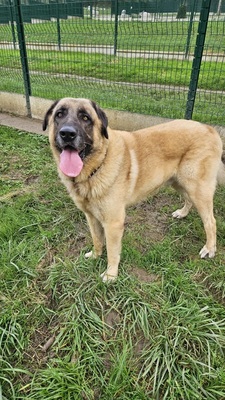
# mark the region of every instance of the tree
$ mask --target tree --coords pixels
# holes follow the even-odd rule
[[[187,13],[187,8],[185,3],[184,3],[182,4],[181,4],[178,10],[176,18],[179,19],[183,19],[187,17],[186,11]]]

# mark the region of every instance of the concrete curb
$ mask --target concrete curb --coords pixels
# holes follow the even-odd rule
[[[4,113],[0,113],[0,125],[11,127],[19,130],[22,131],[39,134],[46,134],[46,133],[42,131],[42,122],[39,120],[32,119],[25,117],[12,116],[12,115]]]
[[[54,101],[45,99],[30,96],[30,100],[32,113],[32,118],[26,117],[26,110],[25,97],[22,95],[4,92],[0,92],[0,125],[8,126],[23,131],[40,134],[48,134],[42,131],[42,122],[46,112],[53,102]],[[104,109],[107,115],[109,122],[109,126],[113,129],[118,129],[132,131],[150,126],[152,126],[172,120],[168,118],[157,117],[110,109]],[[222,137],[223,141],[225,141],[225,127],[221,126],[214,126]]]
[[[41,125],[46,112],[53,102],[52,100],[43,99],[31,96],[30,98],[30,102],[32,113],[32,118],[25,117],[27,116],[25,97],[22,95],[4,92],[0,92],[0,113],[0,124],[35,133],[43,134]],[[164,118],[145,115],[128,112],[109,109],[104,109],[108,118],[110,127],[113,129],[118,129],[132,131],[161,123],[170,120]]]

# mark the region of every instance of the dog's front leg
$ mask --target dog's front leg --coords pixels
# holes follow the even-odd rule
[[[103,282],[112,281],[116,279],[118,275],[118,268],[120,260],[121,246],[122,238],[124,230],[124,222],[125,216],[118,221],[112,221],[104,224],[105,236],[106,238],[107,256],[108,261],[107,270],[101,275]]]
[[[93,257],[91,258],[96,258],[102,254],[104,242],[104,230],[100,222],[90,213],[85,213],[86,217],[90,230],[93,242],[93,247],[94,245],[93,251],[91,251],[85,254],[85,257],[88,258]]]

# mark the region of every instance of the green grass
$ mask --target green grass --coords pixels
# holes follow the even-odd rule
[[[166,85],[170,85],[176,87],[188,87],[189,85],[192,65],[192,61],[184,60],[171,59],[131,58],[117,57],[106,55],[67,51],[63,52],[53,51],[44,51],[28,50],[29,69],[31,76],[36,72],[40,72],[47,73],[46,79],[51,79],[51,75],[58,74],[67,75],[68,79],[72,77],[70,75],[90,78],[103,80],[113,83],[126,82],[139,84]],[[221,63],[211,61],[211,62],[203,62],[199,80],[199,89],[217,90],[222,91],[225,89],[225,65]],[[13,71],[20,70],[20,62],[19,51],[15,50],[0,50],[1,62],[2,68]],[[63,79],[62,75],[59,79]]]
[[[148,88],[142,85],[121,87],[120,83],[113,85],[109,83],[97,82],[91,82],[84,79],[80,80],[75,77],[61,77],[59,78],[49,75],[42,80],[42,76],[35,75],[31,76],[32,88],[32,95],[37,97],[55,100],[55,99],[69,96],[78,97],[90,98],[96,101],[101,107],[121,110],[136,113],[159,116],[167,118],[183,118],[185,113],[187,98],[187,92],[183,90],[177,91],[173,88],[168,90],[156,87]],[[206,92],[198,92],[195,104],[193,119],[200,121],[218,125],[224,125],[224,120],[225,100],[223,94]],[[23,91],[22,85],[22,80],[17,80],[13,79],[11,73],[9,77],[6,73],[1,80],[2,90],[20,93]]]
[[[83,214],[76,209],[59,181],[46,137],[19,132],[10,128],[0,127],[1,172],[0,201],[0,246],[1,250],[0,293],[0,398],[7,400],[48,400],[109,399],[132,400],[161,399],[207,399],[219,400],[225,397],[225,314],[224,307],[225,285],[225,243],[224,202],[225,188],[218,188],[215,198],[215,214],[218,226],[218,252],[214,260],[200,260],[197,253],[204,243],[204,233],[200,219],[194,211],[183,221],[172,221],[171,214],[180,204],[180,198],[170,190],[166,190],[144,203],[128,210],[119,277],[115,284],[102,284],[99,274],[106,268],[106,255],[95,261],[85,260],[83,253],[91,247],[91,239]]]
[[[117,44],[118,50],[139,51],[160,53],[158,58],[130,57],[113,56],[96,53],[90,53],[71,50],[65,51],[41,50],[27,49],[32,95],[43,98],[54,99],[70,95],[77,97],[90,97],[105,107],[170,118],[183,118],[185,114],[188,88],[190,83],[192,60],[175,58],[177,52],[184,55],[187,43],[188,21],[160,21],[144,23],[133,19],[129,22],[125,21],[119,22]],[[202,62],[198,84],[198,92],[196,98],[193,118],[205,122],[224,125],[224,109],[225,67],[223,62],[210,60],[211,55],[223,55],[225,47],[224,22],[215,20],[208,22],[208,27],[204,50],[208,57],[207,61]],[[61,45],[82,45],[96,47],[114,46],[115,36],[115,28],[114,21],[110,20],[105,21],[83,18],[85,19],[60,20],[61,38]],[[1,90],[7,92],[24,93],[23,79],[19,51],[5,48],[0,48],[1,66]],[[30,45],[40,43],[57,44],[57,23],[52,21],[39,24],[26,23],[24,27],[26,40]],[[9,25],[0,25],[1,41],[12,42],[12,35]],[[194,21],[190,43],[190,53],[194,51],[198,23]],[[160,52],[164,54],[166,58],[161,58]]]
[[[159,51],[185,52],[187,41],[187,34],[189,26],[189,21],[184,20],[168,21],[165,20],[145,23],[135,20],[129,21],[125,21],[119,22],[118,29],[118,49],[133,49]],[[77,19],[68,20],[60,20],[60,28],[61,44],[73,44],[98,45],[102,46],[109,45],[113,46],[115,38],[115,22],[110,20],[105,21],[94,19]],[[27,43],[58,43],[57,23],[48,21],[40,24],[35,24],[25,23],[24,28]],[[209,21],[208,26],[205,47],[212,50],[210,51],[217,53],[218,47],[222,53],[225,49],[224,28],[224,21],[213,20],[215,21]],[[1,41],[12,42],[12,33],[9,24],[0,26],[0,31]],[[198,21],[193,22],[191,39],[190,44],[190,49],[193,53],[198,27]]]
[[[67,52],[28,50],[32,95],[43,98],[54,99],[70,95],[76,97],[89,97],[98,102],[101,106],[139,113],[174,118],[183,118],[186,109],[187,93],[191,72],[191,62],[186,60],[181,61],[177,60],[148,59],[136,58],[116,58],[104,55]],[[221,91],[224,87],[225,66],[221,63],[211,62],[203,62],[199,80],[199,90],[196,100],[193,118],[201,121],[224,125],[224,114],[223,109],[224,97]],[[0,50],[1,59],[4,70],[1,81],[1,90],[6,91],[23,93],[23,81],[21,76],[19,55],[18,51],[8,50]],[[206,90],[216,91],[210,93]],[[14,79],[19,74],[18,79]]]

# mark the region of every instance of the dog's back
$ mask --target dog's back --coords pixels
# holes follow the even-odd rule
[[[130,166],[131,173],[126,174],[132,181],[130,186],[134,189],[129,192],[129,204],[140,200],[152,193],[164,184],[168,182],[172,183],[176,181],[182,187],[188,185],[190,180],[199,181],[204,180],[209,182],[216,182],[216,177],[220,175],[220,182],[224,174],[222,166],[221,168],[222,144],[220,136],[214,128],[194,121],[181,120],[177,120],[140,130],[131,133],[121,132],[127,147],[127,153],[129,153],[131,168]]]

